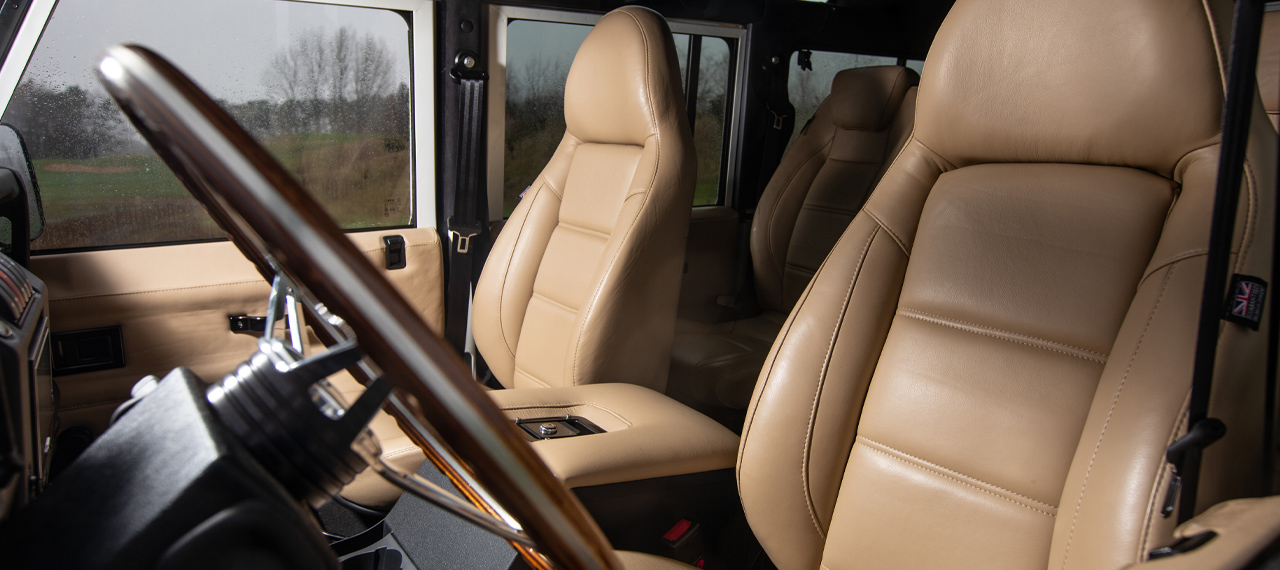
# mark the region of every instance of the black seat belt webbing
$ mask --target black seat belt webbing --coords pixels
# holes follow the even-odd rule
[[[465,356],[468,318],[471,293],[482,263],[475,263],[476,258],[487,252],[486,234],[487,202],[485,194],[483,133],[481,131],[487,74],[478,67],[478,57],[464,52],[458,57],[450,76],[461,85],[460,120],[457,183],[454,189],[453,211],[447,220],[447,228],[450,236],[449,275],[446,299],[445,337],[460,354]]]
[[[1180,486],[1178,522],[1185,522],[1195,514],[1198,483],[1203,449],[1225,435],[1226,427],[1220,420],[1208,416],[1214,369],[1226,291],[1226,280],[1250,128],[1250,118],[1256,85],[1256,67],[1264,6],[1264,0],[1237,0],[1228,72],[1227,96],[1224,107],[1222,137],[1206,271],[1195,350],[1187,433],[1169,446],[1165,457],[1175,466],[1175,481],[1171,483],[1171,493]]]

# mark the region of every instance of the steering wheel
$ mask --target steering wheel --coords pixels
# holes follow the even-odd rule
[[[386,407],[411,437],[477,507],[461,514],[507,538],[533,568],[597,569],[621,567],[607,539],[576,497],[556,478],[482,389],[452,349],[424,323],[408,303],[354,246],[309,194],[275,159],[189,78],[160,56],[138,45],[112,47],[99,63],[98,76],[133,124],[243,253],[274,286],[273,293],[294,291],[312,313],[309,323],[327,345],[357,341],[360,352],[377,365],[348,368],[366,384],[379,376],[393,387]],[[419,494],[431,494],[410,477],[384,472],[393,482]],[[379,468],[376,458],[364,455]],[[423,497],[440,503],[441,497]]]

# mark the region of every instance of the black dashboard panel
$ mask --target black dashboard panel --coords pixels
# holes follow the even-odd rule
[[[49,476],[49,464],[57,428],[57,390],[52,378],[49,356],[49,325],[47,291],[43,282],[8,257],[0,255],[0,384],[3,388],[0,392],[0,521],[5,519],[9,513],[21,507],[41,492]]]

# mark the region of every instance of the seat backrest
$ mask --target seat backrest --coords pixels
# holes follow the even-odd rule
[[[820,104],[811,121],[782,159],[762,194],[753,220],[750,245],[758,300],[763,309],[788,312],[813,275],[861,207],[907,139],[912,128],[918,74],[902,66],[877,66],[842,70],[833,79],[830,95]]]
[[[1280,123],[1280,11],[1268,11],[1265,15],[1257,70],[1258,86],[1264,107],[1274,127]]]
[[[585,39],[572,64],[565,89],[566,133],[550,161],[531,186],[494,244],[474,294],[472,326],[475,342],[497,379],[509,387],[561,386],[599,382],[635,383],[661,390],[665,384],[697,164],[681,92],[681,80],[672,36],[663,17],[646,8],[626,7],[606,14]]]
[[[1218,157],[1231,1],[1195,0],[958,0],[937,34],[920,87],[914,134],[791,311],[756,385],[739,453],[739,491],[752,529],[779,568],[984,568],[1119,569],[1169,540],[1177,519],[1160,515],[1173,472],[1164,457],[1167,445],[1184,431]],[[1224,322],[1210,414],[1227,422],[1229,433],[1205,452],[1198,507],[1261,492],[1265,333]],[[1269,274],[1276,135],[1256,104],[1230,271],[1258,276]]]

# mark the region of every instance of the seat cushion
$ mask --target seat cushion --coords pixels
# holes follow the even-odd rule
[[[619,560],[625,570],[688,570],[694,567],[674,560],[648,554],[628,551],[616,551]]]
[[[667,394],[691,407],[718,418],[715,408],[745,411],[762,364],[787,315],[773,311],[767,311],[755,317],[711,325],[705,325],[687,321],[678,321],[672,349],[672,361]],[[741,430],[741,417],[737,417],[738,425],[729,425],[730,429]]]
[[[727,469],[735,464],[739,439],[735,435],[704,416],[655,391],[635,385],[604,383],[571,387],[494,390],[489,395],[510,419],[577,416],[594,423],[606,432],[584,436],[543,440],[531,444],[553,473],[571,488],[617,483]]]

